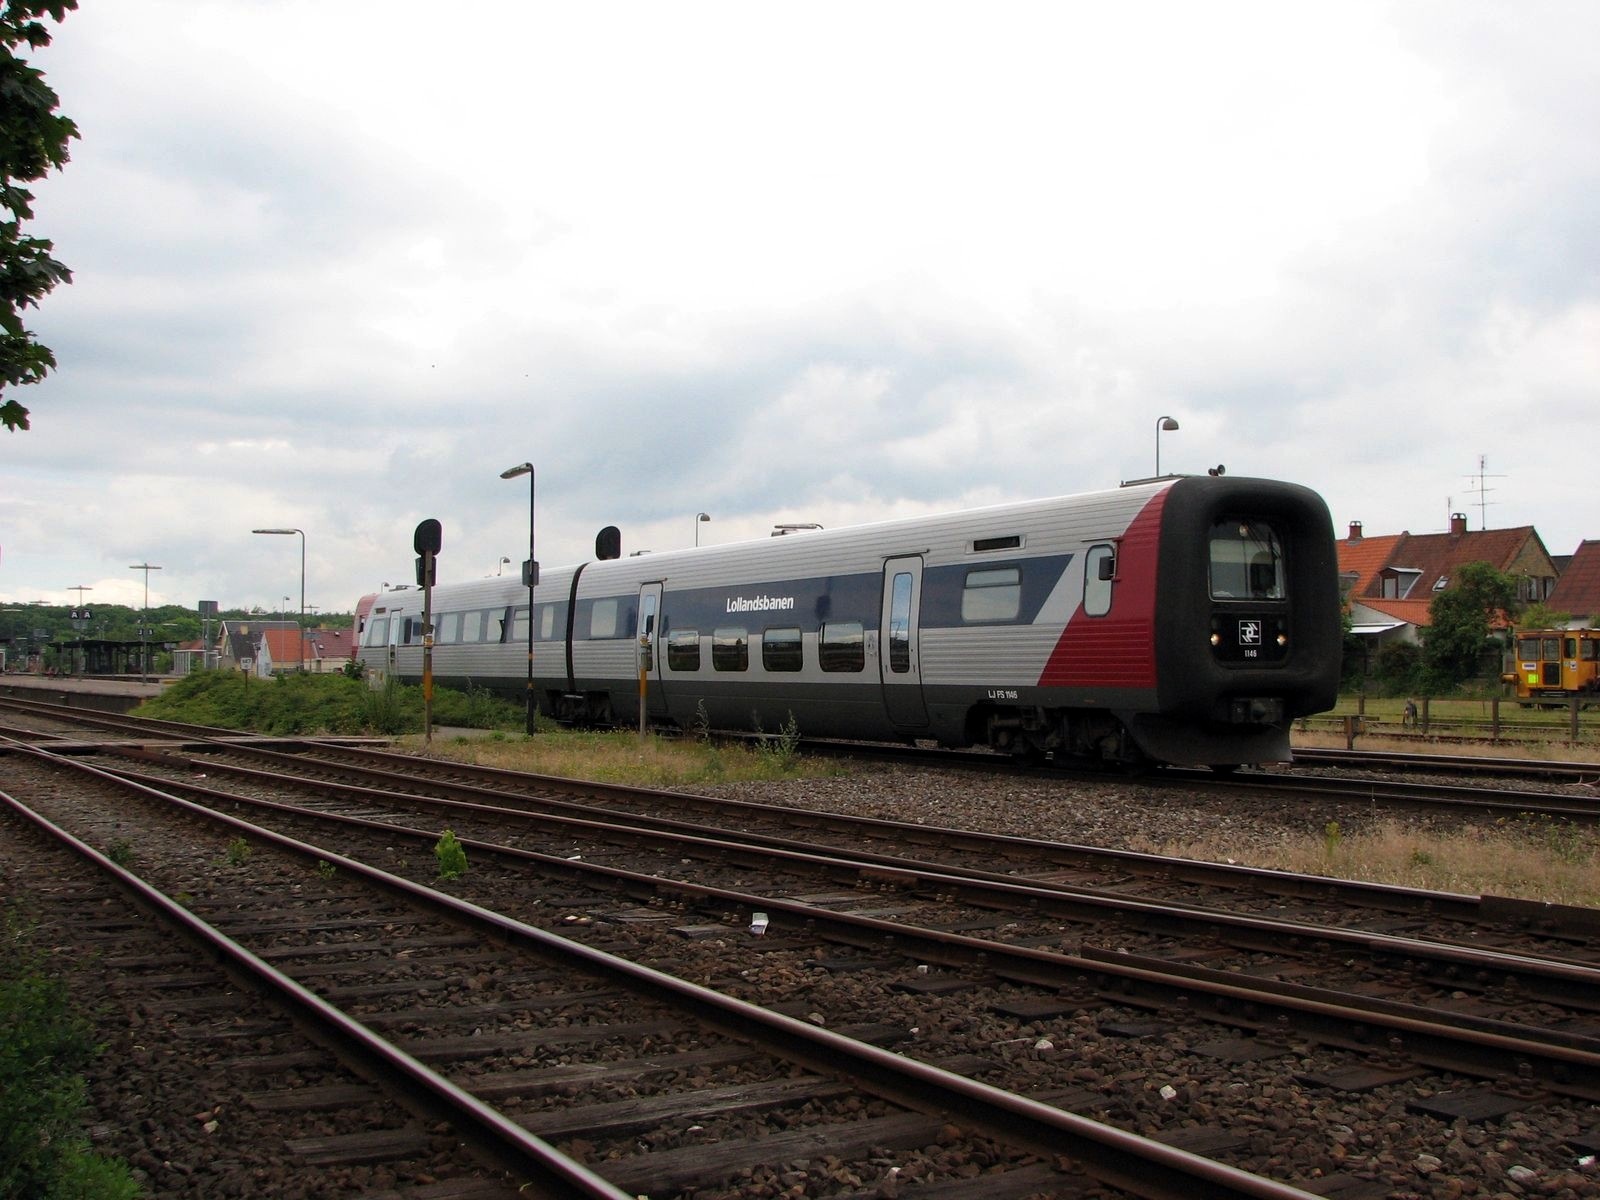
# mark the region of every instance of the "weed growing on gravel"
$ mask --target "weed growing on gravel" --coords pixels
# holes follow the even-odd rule
[[[236,867],[243,867],[249,862],[252,852],[249,843],[242,837],[235,837],[229,843],[226,850],[226,858],[229,864]]]
[[[96,1054],[87,1022],[69,1010],[67,984],[49,976],[47,955],[38,948],[36,927],[20,918],[14,906],[5,908],[0,930],[0,1197],[74,1197],[83,1200],[132,1200],[140,1190],[125,1165],[92,1153],[81,1130],[84,1082],[79,1072]]]
[[[436,857],[439,878],[445,880],[457,879],[467,872],[467,859],[465,849],[452,831],[447,829],[435,845],[434,852]]]
[[[329,881],[333,879],[336,873],[336,867],[331,863],[326,860],[319,859],[316,864],[315,869],[319,877],[325,881]]]
[[[115,864],[124,869],[130,869],[134,859],[134,852],[131,843],[126,839],[119,838],[112,841],[107,848],[107,857]]]
[[[788,774],[798,762],[801,737],[797,721],[791,712],[776,734],[763,736],[757,751],[781,774]],[[760,729],[759,717],[756,728]]]

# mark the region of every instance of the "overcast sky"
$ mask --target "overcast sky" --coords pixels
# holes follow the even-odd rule
[[[595,530],[618,524],[626,552],[760,537],[781,520],[838,524],[1101,488],[1154,473],[1159,421],[1162,470],[1277,476],[1324,494],[1337,530],[1438,532],[1460,511],[1474,528],[1534,525],[1554,555],[1600,534],[1595,435],[1600,375],[1600,6],[1592,3],[806,3],[419,3],[407,0],[84,0],[33,58],[82,132],[67,168],[40,185],[31,234],[51,239],[75,277],[27,317],[61,365],[42,385],[9,392],[33,411],[31,432],[0,435],[0,600],[141,604],[148,562],[150,603],[297,606],[300,539],[251,535],[256,526],[305,530],[307,604],[331,612],[410,574],[415,524],[442,521],[441,583],[514,572],[528,548],[529,481],[498,478],[523,460],[537,467],[537,556],[549,566],[591,558]]]

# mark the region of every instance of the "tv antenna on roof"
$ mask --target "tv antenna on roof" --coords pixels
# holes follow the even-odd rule
[[[1504,478],[1504,475],[1491,475],[1487,473],[1487,455],[1479,454],[1477,475],[1468,478],[1468,491],[1476,494],[1478,498],[1476,502],[1480,510],[1480,529],[1487,529],[1486,508],[1491,502],[1487,500],[1487,494],[1494,489],[1488,485],[1487,480],[1493,478]]]

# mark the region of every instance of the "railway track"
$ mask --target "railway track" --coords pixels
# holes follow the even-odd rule
[[[1578,998],[1593,988],[1588,966],[1561,950],[1589,940],[1581,925],[1540,928],[1529,946],[1529,912],[1467,915],[1471,898],[1434,898],[1479,939],[1492,929],[1508,946],[1469,962],[1445,957],[1420,967],[1422,948],[1393,934],[1334,936],[1324,912],[1321,925],[1245,922],[1196,913],[1193,890],[1205,885],[1176,876],[1162,883],[1156,863],[1145,864],[1160,885],[1191,893],[1188,903],[1123,905],[1116,947],[1085,945],[1086,912],[1111,909],[1109,897],[1137,877],[1130,859],[1112,868],[1122,876],[1100,889],[1039,878],[1084,866],[1022,866],[1027,882],[994,872],[829,849],[808,884],[792,836],[744,840],[707,837],[708,811],[651,822],[639,837],[610,828],[576,835],[578,817],[541,815],[539,826],[514,830],[527,816],[438,809],[438,796],[429,804],[438,822],[407,836],[424,845],[444,823],[482,822],[485,834],[468,842],[475,861],[509,854],[525,892],[527,863],[554,874],[558,900],[562,933],[625,943],[634,955],[644,931],[656,930],[652,953],[690,978],[696,973],[774,1008],[799,1004],[806,1015],[836,1020],[882,1012],[884,1005],[823,998],[853,988],[877,997],[903,995],[931,1021],[1007,1027],[1010,1039],[989,1036],[982,1049],[1009,1043],[1019,1091],[1056,1091],[1070,1108],[1125,1110],[1134,1126],[1153,1115],[1137,1100],[1047,1069],[1048,1050],[1028,1050],[1069,1026],[1071,1043],[1088,1062],[1114,1038],[1125,1065],[1128,1044],[1180,1036],[1215,1072],[1236,1075],[1242,1088],[1283,1089],[1284,1057],[1297,1060],[1296,1087],[1356,1097],[1411,1087],[1418,1113],[1518,1114],[1558,1106],[1580,1139],[1595,1050],[1582,1003],[1565,1009],[1555,979],[1565,976]],[[287,763],[237,768],[222,761],[262,750],[232,746],[139,765],[173,775],[161,788],[204,771],[207,788],[230,775],[304,808],[308,789],[345,821],[382,821],[381,842],[398,840],[396,807],[418,804],[385,793],[370,775],[359,785],[329,777],[349,771],[348,751],[301,753],[296,773],[321,776],[293,784]],[[1301,982],[1354,955],[1359,940],[1379,949],[1344,990]],[[968,857],[1028,864],[1020,839],[970,843]],[[451,766],[459,788],[509,797],[513,781]],[[1408,902],[1359,888],[1340,902],[1377,909],[1393,921]],[[730,862],[734,873],[717,886],[671,866],[684,860]],[[405,761],[411,792],[445,790],[432,764]],[[1238,1130],[1196,1121],[1198,1145],[1240,1146]],[[1321,1194],[1354,1195],[1376,1181],[1352,1178]],[[1323,883],[1278,884],[1271,905]],[[1386,978],[1378,974],[1385,948],[1408,966]],[[684,958],[684,944],[715,949],[709,964]],[[1307,1184],[1337,1179],[1335,1154]],[[1572,1143],[1558,1139],[1545,1151],[1577,1161]],[[868,840],[892,842],[910,830],[879,829]],[[492,850],[521,840],[556,851]],[[950,1015],[965,997],[982,998],[964,1017]],[[597,825],[593,794],[575,802]],[[1205,1072],[1191,1065],[1167,1070],[1194,1080]],[[326,819],[306,811],[283,816],[298,823]],[[970,1047],[941,1044],[948,1053],[984,1056]],[[489,807],[482,794],[448,803]],[[750,933],[758,910],[766,915],[761,938]],[[921,829],[924,841],[941,842],[946,831]],[[702,845],[676,824],[699,829]],[[1511,977],[1512,960],[1531,973]]]
[[[549,1195],[608,1195],[660,1190],[710,1195],[717,1180],[753,1169],[780,1151],[778,1136],[763,1125],[755,1139],[707,1134],[706,1126],[734,1115],[798,1107],[814,1114],[788,1138],[788,1152],[847,1162],[883,1145],[901,1148],[978,1138],[962,1155],[966,1161],[1021,1171],[1028,1190],[1090,1195],[1103,1183],[1133,1195],[1293,1197],[1304,1192],[966,1077],[983,1065],[960,1055],[946,1068],[908,1058],[551,934],[350,857],[255,825],[180,804],[188,819],[197,815],[277,851],[298,855],[404,896],[403,911],[372,911],[370,899],[329,921],[324,895],[304,914],[295,890],[278,888],[249,908],[232,895],[216,898],[233,939],[192,910],[213,907],[195,898],[184,906],[123,871],[118,882],[141,887],[141,900],[188,924],[189,933],[276,994],[338,989],[375,1006],[378,994],[399,995],[403,1006],[376,1017],[387,1025],[424,1024],[413,1053],[372,1036],[373,1014],[324,1013],[317,1025],[342,1056],[401,1075],[412,1095],[431,1074],[415,1065],[423,1055],[494,1065],[562,1047],[599,1045],[611,1064],[590,1063],[585,1070],[490,1071],[490,1083],[458,1082],[454,1089],[558,1101],[513,1120],[480,1119],[465,1138],[494,1145],[493,1155]],[[536,993],[496,1002],[501,1011],[560,1013],[550,1025],[516,1032],[453,1034],[459,1012],[418,1010],[411,998],[426,981],[395,979],[395,954],[452,944],[450,929],[461,924],[510,947],[490,966],[482,942],[471,945],[477,973],[534,977]],[[534,1172],[553,1169],[548,1148],[519,1153],[502,1138],[525,1124],[559,1138],[583,1138],[611,1185],[556,1183]],[[578,1106],[560,1102],[571,1087],[640,1082],[658,1076],[688,1076],[696,1085],[644,1106],[627,1098]],[[694,1144],[637,1154],[638,1136],[666,1125],[696,1131]],[[42,833],[60,828],[13,795],[7,805]],[[130,816],[106,817],[103,806],[77,817],[127,832]],[[78,838],[72,848],[111,871],[114,865]],[[440,926],[411,909],[447,910],[452,926]],[[299,959],[301,980],[285,985],[274,977]],[[711,1068],[731,1072],[730,1081],[706,1087],[705,1072]],[[616,1062],[618,1051],[642,1043],[652,1053]],[[618,1024],[615,992],[622,990],[629,1021]],[[590,1006],[602,1002],[612,1017],[597,1026]],[[861,1113],[862,1095],[893,1110]],[[458,1100],[433,1102],[447,1112],[472,1111]],[[1061,1181],[1053,1163],[1066,1157],[1076,1165]],[[372,979],[351,975],[364,960],[375,964]],[[281,964],[277,973],[254,966],[268,955]],[[832,1106],[831,1119],[814,1117],[818,1106]],[[451,1097],[451,1087],[435,1084],[433,1095]],[[585,992],[574,983],[580,976],[595,980]],[[483,1021],[482,1006],[466,1019]],[[256,953],[239,944],[259,940]]]

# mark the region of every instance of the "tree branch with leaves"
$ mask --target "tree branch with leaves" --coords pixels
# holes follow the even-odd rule
[[[77,0],[0,0],[0,422],[10,431],[29,429],[29,411],[6,391],[41,381],[56,365],[55,356],[24,325],[22,315],[58,285],[71,282],[71,271],[53,256],[53,242],[24,234],[23,224],[33,219],[33,194],[25,187],[68,162],[68,143],[80,135],[74,122],[56,112],[60,100],[41,72],[15,53],[21,47],[36,51],[52,41],[43,17],[62,23],[67,12],[77,8]]]

